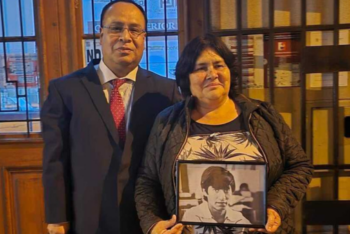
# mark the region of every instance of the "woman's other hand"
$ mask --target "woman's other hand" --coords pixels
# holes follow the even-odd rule
[[[267,211],[268,220],[266,225],[265,228],[266,229],[256,229],[250,228],[249,231],[252,232],[256,231],[259,232],[272,233],[276,232],[279,227],[281,224],[281,218],[277,212],[273,209],[272,208],[268,208]]]
[[[184,226],[181,224],[176,224],[176,217],[174,214],[171,219],[158,222],[153,228],[151,232],[151,234],[181,234]]]

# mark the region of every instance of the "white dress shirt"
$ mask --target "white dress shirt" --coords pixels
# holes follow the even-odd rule
[[[136,75],[138,70],[138,66],[128,74],[124,77],[117,77],[106,65],[103,61],[103,59],[102,58],[100,62],[98,65],[94,65],[97,72],[100,81],[102,85],[104,94],[106,98],[107,103],[109,103],[110,99],[111,91],[112,93],[113,86],[111,81],[115,79],[126,79],[125,83],[119,87],[119,93],[120,93],[123,100],[125,111],[126,125],[126,129],[128,129],[129,124],[129,120],[131,109],[133,97],[134,89],[134,85],[136,81]]]

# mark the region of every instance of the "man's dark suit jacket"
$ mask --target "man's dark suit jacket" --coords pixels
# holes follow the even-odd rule
[[[86,234],[110,234],[101,226],[118,225],[121,234],[127,233],[134,234],[142,233],[139,225],[134,202],[134,185],[138,170],[152,125],[158,113],[180,99],[175,82],[140,68],[137,74],[133,97],[127,136],[124,147],[120,146],[117,130],[96,71],[94,65],[99,62],[95,60],[85,68],[64,77],[51,81],[49,87],[49,95],[42,108],[41,117],[43,128],[44,147],[43,166],[43,178],[46,220],[47,223],[58,223],[67,221],[71,223],[71,233]]]

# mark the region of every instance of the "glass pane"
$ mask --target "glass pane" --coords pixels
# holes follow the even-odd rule
[[[312,225],[308,225],[307,228],[307,233],[310,234],[333,234],[333,227],[331,226]]]
[[[83,40],[84,61],[85,66],[86,65],[90,63],[94,58],[94,54],[96,59],[101,59],[102,57],[102,52],[100,44],[99,39],[94,40],[92,39],[85,39],[87,40]],[[96,50],[94,53],[94,41],[96,46]]]
[[[349,24],[350,22],[350,0],[340,0],[339,3],[339,12],[340,16],[339,20],[340,24]]]
[[[344,72],[339,72],[339,87],[340,85],[339,92],[339,99],[350,99],[350,86],[348,85],[350,82],[350,71],[342,71]],[[339,45],[350,45],[350,29],[342,29],[344,30],[339,30]]]
[[[265,43],[263,34],[259,34],[257,35],[246,35],[242,37],[242,84],[243,88],[248,88],[263,89],[264,87],[264,43]]]
[[[258,34],[256,35],[246,35],[242,36],[242,83],[243,93],[249,97],[262,100],[266,100],[268,96],[268,89],[264,89],[264,80],[265,72],[264,65],[267,63],[264,54],[265,47],[269,40],[265,38],[263,34]],[[237,55],[237,40],[236,36],[227,36],[221,38],[226,45],[233,53]]]
[[[319,46],[334,45],[333,36],[333,31],[308,31],[306,35],[306,46]]]
[[[0,11],[0,37],[4,36],[3,35],[3,31],[2,22],[2,18],[1,9]]]
[[[154,72],[162,76],[166,76],[166,69],[165,62],[166,64],[165,51],[165,37],[161,36],[156,36],[158,37],[148,37],[148,54],[149,70]]]
[[[307,0],[307,25],[318,25],[333,24],[333,14],[334,4],[333,0]]]
[[[339,200],[350,200],[350,170],[342,170],[341,172],[340,170],[340,175],[338,179],[339,184],[339,188],[338,193],[339,191],[338,197],[339,195]]]
[[[165,31],[165,19],[164,21],[165,16],[164,1],[166,4],[166,13],[167,23],[166,21],[167,27],[167,31],[177,31],[178,29],[178,25],[177,20],[178,16],[177,11],[177,1],[175,0],[156,1],[152,0],[147,0],[147,15],[148,21],[147,30],[150,31]],[[134,0],[135,2],[139,4],[145,8],[145,0]]]
[[[92,1],[90,0],[84,0],[82,1],[83,11],[83,20],[84,30],[84,34],[93,34],[93,24],[92,5]],[[94,3],[94,10],[95,26],[94,31],[95,29],[95,33],[99,33],[100,29],[100,17],[103,7],[111,1],[109,0],[95,0]]]
[[[310,94],[308,98],[315,99],[327,99],[331,98],[331,88],[333,85],[333,77],[334,77],[333,73],[313,73],[311,74],[307,74],[306,77],[307,85],[307,89],[310,90],[309,94]],[[342,75],[339,80],[339,87],[343,87],[347,86],[348,80],[347,73],[341,72]],[[313,91],[315,92],[310,92]]]
[[[275,87],[283,87],[300,86],[300,65],[301,37],[300,33],[281,33],[275,35],[275,59],[274,63],[275,71]]]
[[[92,34],[93,32],[92,27],[92,13],[91,0],[82,0],[82,6],[83,18],[83,22],[84,34]]]
[[[176,79],[175,78],[175,70],[176,64],[178,60],[179,53],[178,46],[178,36],[168,36],[168,42],[167,40],[168,46],[168,78]]]
[[[23,31],[23,35],[26,36],[35,36],[35,31],[34,12],[34,7],[33,0],[21,0],[22,12]]]
[[[264,28],[269,26],[269,1],[267,0],[243,0],[242,3],[242,28]]]
[[[349,45],[350,43],[350,29],[342,29],[344,30],[339,30],[339,45]]]
[[[0,114],[0,120],[22,120],[26,119],[28,108],[29,119],[39,119],[39,111],[40,105],[39,96],[40,82],[38,65],[38,61],[35,42],[24,42],[25,60],[25,75],[24,72],[22,50],[22,44],[19,42],[12,42],[10,43],[6,43],[7,57],[7,65],[8,77],[6,80],[6,75],[4,70],[0,71],[3,75],[0,81],[0,95],[1,99]],[[2,55],[1,63],[4,67],[5,63]],[[1,51],[3,55],[2,48]]]
[[[37,52],[36,47],[36,43],[34,42],[25,42],[24,45],[25,53],[26,75],[27,98],[28,102],[29,119],[39,119],[40,100],[39,99],[40,82],[38,62]]]
[[[275,86],[274,91],[275,101],[274,105],[281,114],[286,122],[293,131],[294,135],[299,139],[300,135],[301,114],[300,109],[301,98],[300,81],[300,65],[301,37],[300,33],[281,33],[275,35],[275,49],[274,47],[275,55],[274,61],[275,75]]]
[[[347,118],[349,122],[350,120],[350,103],[347,103],[347,106],[340,106],[339,109],[339,159],[339,163],[342,164],[350,164],[350,138],[347,134],[346,136],[345,133],[350,131],[349,123],[345,123],[345,118]]]
[[[22,110],[19,103],[17,94],[24,95],[25,93],[23,79],[23,65],[22,50],[22,46],[20,42],[12,42],[10,43],[6,43],[6,48],[7,56],[6,60],[7,64],[7,73],[8,77],[6,79],[6,75],[5,71],[1,72],[4,74],[2,82],[0,89],[1,89],[1,105],[0,107],[1,111],[15,111]],[[1,119],[5,116],[9,117],[9,114],[1,113]],[[2,58],[2,65],[5,66],[4,56]],[[1,54],[4,55],[3,48],[1,45]],[[25,118],[24,115],[21,119]]]
[[[0,134],[13,133],[20,133],[27,132],[28,128],[27,126],[27,122],[0,122]]]
[[[307,191],[306,198],[309,201],[324,200],[332,200],[334,196],[333,193],[333,173],[330,171],[326,170],[324,171],[316,171],[311,182],[308,187]]]
[[[150,31],[163,31],[165,30],[164,19],[165,16],[164,11],[164,1],[154,1],[146,0],[147,2],[147,13],[148,21],[147,30]]]
[[[4,0],[2,1],[3,5],[4,23],[5,31],[5,36],[21,36],[20,24],[19,9],[19,2],[16,0]]]
[[[236,0],[211,0],[210,3],[210,14],[211,26],[213,30],[215,30],[236,29],[237,25],[236,10]]]
[[[307,99],[309,100],[332,99],[332,95],[333,77],[333,73],[323,73],[325,74],[318,73],[306,74],[306,83],[308,91],[307,95]],[[333,31],[308,31],[306,34],[306,46],[325,46],[334,45],[333,36]],[[346,86],[344,79],[341,79],[339,83],[339,87]]]
[[[333,163],[333,108],[318,108],[317,109],[313,109],[312,114],[312,156],[314,165],[325,165]]]
[[[275,20],[274,25],[275,27],[296,26],[302,25],[301,24],[301,0],[286,0],[280,1],[276,0],[278,1],[274,1],[275,12],[274,13]]]
[[[339,226],[338,225],[339,233],[342,234],[350,234],[350,224],[349,226],[343,225]]]

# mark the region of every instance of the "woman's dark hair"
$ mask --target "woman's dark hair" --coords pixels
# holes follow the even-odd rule
[[[100,26],[103,27],[103,22],[106,11],[113,5],[120,2],[128,3],[132,4],[138,8],[141,12],[143,15],[145,22],[145,29],[147,32],[147,19],[146,14],[144,10],[140,5],[135,2],[131,0],[114,0],[105,5],[102,10],[100,18]]]
[[[204,188],[207,193],[208,191],[209,186],[211,186],[215,189],[229,189],[229,185],[231,188],[232,194],[235,190],[235,181],[233,175],[227,170],[226,169],[219,166],[211,166],[204,171],[201,178],[201,186],[203,190]]]
[[[177,85],[180,87],[182,95],[185,97],[191,96],[189,75],[194,71],[195,65],[198,58],[203,51],[207,49],[211,49],[221,56],[228,67],[230,71],[231,77],[231,83],[229,95],[231,99],[237,95],[236,84],[237,75],[236,66],[236,60],[234,55],[227,47],[221,39],[211,34],[207,34],[203,37],[196,37],[186,45],[177,63],[175,72],[176,80]]]

